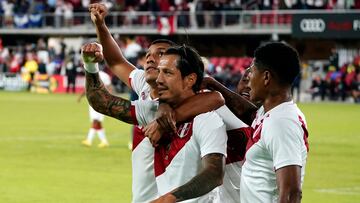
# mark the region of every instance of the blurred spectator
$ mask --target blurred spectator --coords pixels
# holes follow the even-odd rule
[[[135,40],[135,36],[130,36],[125,39],[126,40],[125,44],[126,43],[124,51],[124,55],[128,61],[132,63],[132,64],[136,66],[138,53],[139,52],[143,49],[142,48]]]
[[[356,75],[356,76],[352,82],[351,87],[351,94],[353,98],[355,103],[360,103],[360,70]]]
[[[65,27],[71,27],[73,24],[73,16],[74,18],[73,13],[74,8],[73,5],[69,2],[65,2],[65,4],[63,6],[64,23]]]
[[[11,0],[3,0],[2,2],[1,0],[1,5],[4,12],[4,22],[6,27],[12,27],[13,25],[14,8],[15,6],[14,2]]]
[[[29,80],[28,86],[28,90],[32,90],[31,89],[35,74],[38,70],[38,64],[35,58],[35,54],[31,52],[26,54],[26,61],[24,65],[25,70],[26,70],[30,77]]]
[[[76,83],[77,69],[77,65],[75,59],[75,52],[72,48],[67,56],[64,63],[65,69],[66,67],[67,85],[66,92],[69,93],[71,87],[72,92],[75,93],[76,91]]]

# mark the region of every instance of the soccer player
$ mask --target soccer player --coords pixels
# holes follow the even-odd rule
[[[107,14],[107,8],[102,4],[90,4],[89,9],[92,20],[95,25],[99,41],[104,48],[103,53],[107,63],[114,74],[139,95],[139,100],[148,100],[157,99],[158,95],[158,91],[156,81],[159,72],[157,66],[162,55],[166,49],[176,44],[170,41],[162,39],[153,41],[148,50],[146,56],[146,61],[144,65],[144,70],[138,70],[126,60],[117,44],[111,35],[106,25],[104,20]],[[132,165],[132,184],[133,202],[148,202],[159,194],[155,182],[155,177],[153,172],[154,150],[150,141],[139,128],[136,128],[136,133],[133,138]],[[193,105],[189,107],[179,108],[176,113],[178,122],[186,116],[194,116],[200,113],[208,111],[221,106],[223,101],[220,94],[216,93],[214,94],[207,94],[201,95],[196,99],[189,99]],[[161,104],[162,107],[167,105]],[[199,102],[203,105],[198,105]]]
[[[103,127],[102,128],[102,123],[104,119],[104,115],[95,111],[89,104],[89,112],[90,120],[92,124],[91,128],[90,128],[86,139],[81,142],[84,145],[90,147],[94,138],[95,134],[97,134],[101,142],[98,145],[99,148],[104,148],[109,146],[109,143],[106,137],[105,131]],[[111,93],[112,91],[111,80],[109,75],[103,71],[99,71],[99,75],[101,80],[104,84],[106,89]],[[80,102],[82,98],[85,94],[85,90],[78,98],[78,102]]]
[[[235,203],[239,202],[240,192],[240,181],[241,169],[244,159],[248,137],[252,134],[252,128],[243,122],[233,114],[227,106],[223,106],[220,108],[215,110],[218,115],[222,118],[224,123],[226,127],[227,139],[228,137],[227,146],[227,155],[226,159],[225,172],[223,181],[223,185],[219,186],[220,200],[222,202],[231,203]],[[248,78],[249,70],[247,70],[244,74],[241,80],[239,81],[238,90],[239,95],[249,96]],[[205,82],[209,86],[205,87],[203,83],[203,88],[211,88],[212,88],[219,84],[223,87],[221,84],[211,78],[207,78],[207,80],[213,80],[211,83],[216,84],[211,86],[209,81]],[[145,134],[152,133],[157,133],[152,129],[148,129],[148,125],[145,129],[146,129]],[[251,103],[242,103],[252,108],[249,110],[255,109]],[[165,121],[160,121],[160,123],[166,123],[166,119]],[[165,124],[162,128],[167,128]],[[225,97],[225,100],[230,99]],[[231,90],[225,89],[229,92]],[[160,117],[159,120],[163,119]]]
[[[133,202],[148,202],[158,196],[157,186],[155,182],[154,167],[154,150],[148,138],[139,136],[138,139],[134,139],[134,148],[132,156],[133,178]],[[86,86],[88,100],[91,106],[99,112],[131,124],[136,124],[131,116],[131,112],[134,109],[130,101],[110,94],[109,93],[99,79],[97,74],[87,74],[87,88]],[[176,121],[181,122],[186,120],[196,115],[219,107],[224,104],[223,100],[220,94],[215,92],[216,93],[203,93],[190,98],[175,110],[175,115]],[[86,72],[94,73],[98,73],[97,62],[103,61],[102,47],[95,43],[84,44],[82,48],[82,55]],[[205,103],[204,98],[209,98]]]
[[[305,167],[308,149],[308,144],[307,139],[308,135],[305,118],[303,114],[299,109],[292,99],[291,90],[291,86],[294,80],[300,72],[300,64],[297,52],[291,47],[283,43],[273,42],[259,47],[255,52],[250,75],[250,97],[251,101],[262,104],[256,115],[255,119],[252,124],[254,131],[247,144],[247,149],[245,162],[242,168],[240,194],[241,192],[241,203],[272,202],[300,202],[302,194],[301,189],[305,172]]]
[[[212,202],[216,200],[220,201],[218,191],[213,189],[222,184],[224,171],[226,151],[226,143],[227,139],[225,126],[221,118],[214,111],[198,115],[188,122],[179,126],[175,135],[163,137],[163,141],[156,147],[154,160],[156,181],[161,196],[152,202],[172,202],[188,200],[187,202]],[[159,92],[159,98],[160,102],[165,102],[174,108],[190,97],[196,94],[200,87],[203,76],[204,67],[200,56],[194,49],[184,46],[170,47],[164,54],[160,61],[159,68],[160,72],[157,81]],[[137,120],[142,124],[146,124],[152,120],[151,112],[152,108],[140,105],[143,103],[136,102],[135,107]]]

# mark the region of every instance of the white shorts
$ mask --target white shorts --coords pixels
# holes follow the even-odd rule
[[[96,111],[90,106],[89,105],[89,109],[90,121],[93,122],[95,120],[101,121],[101,123],[104,119],[104,115],[100,113],[99,113]]]

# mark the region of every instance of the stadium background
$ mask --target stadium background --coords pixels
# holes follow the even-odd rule
[[[223,0],[165,1],[104,1],[111,11],[107,20],[109,27],[123,50],[134,42],[144,48],[154,39],[166,38],[193,46],[209,61],[207,72],[230,88],[234,88],[243,70],[249,66],[254,48],[269,40],[284,41],[291,44],[298,50],[303,63],[302,78],[293,86],[301,92],[293,95],[308,118],[310,151],[303,190],[303,202],[360,202],[360,163],[358,157],[360,153],[360,114],[359,101],[360,67],[360,1],[323,0],[289,1],[259,1],[255,0],[237,1]],[[131,177],[130,152],[127,145],[130,135],[130,126],[109,118],[104,123],[111,146],[107,149],[84,148],[79,143],[85,136],[89,126],[86,100],[77,103],[77,94],[66,94],[68,76],[76,75],[76,93],[82,92],[84,81],[79,52],[80,47],[83,43],[96,40],[95,29],[86,10],[89,1],[2,0],[0,6],[0,181],[0,202],[129,202],[131,198]],[[113,83],[117,93],[127,97],[128,91],[119,81],[113,78]],[[31,73],[35,77],[30,84]],[[136,59],[129,57],[135,64]]]

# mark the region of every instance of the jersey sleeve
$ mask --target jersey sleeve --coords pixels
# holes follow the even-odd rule
[[[158,101],[150,100],[145,100],[147,101],[141,100],[131,101],[131,115],[134,121],[134,124],[141,126],[145,126],[149,123],[155,119],[155,114],[158,108]]]
[[[145,87],[147,84],[145,78],[145,74],[144,70],[135,69],[130,73],[129,78],[129,83],[133,91],[134,90],[138,96],[139,95],[140,95],[142,91]]]
[[[297,122],[290,119],[282,118],[283,119],[278,119],[271,122],[267,123],[267,126],[263,126],[263,130],[264,134],[262,134],[264,141],[265,146],[268,151],[273,159],[273,165],[275,170],[287,166],[291,165],[295,165],[302,166],[302,151],[304,143],[303,138],[303,131],[301,127]]]
[[[106,87],[107,86],[111,85],[111,79],[109,75],[106,73],[101,71],[99,72],[100,78]]]
[[[229,108],[225,105],[223,105],[223,106],[217,109],[216,112],[222,119],[226,127],[226,131],[231,130],[237,129],[250,127],[242,121],[233,114]]]
[[[214,153],[218,153],[223,154],[226,158],[226,148],[227,138],[225,126],[221,118],[214,112],[208,112],[197,116],[194,120],[194,134],[200,147],[201,157],[203,157],[208,154]]]

